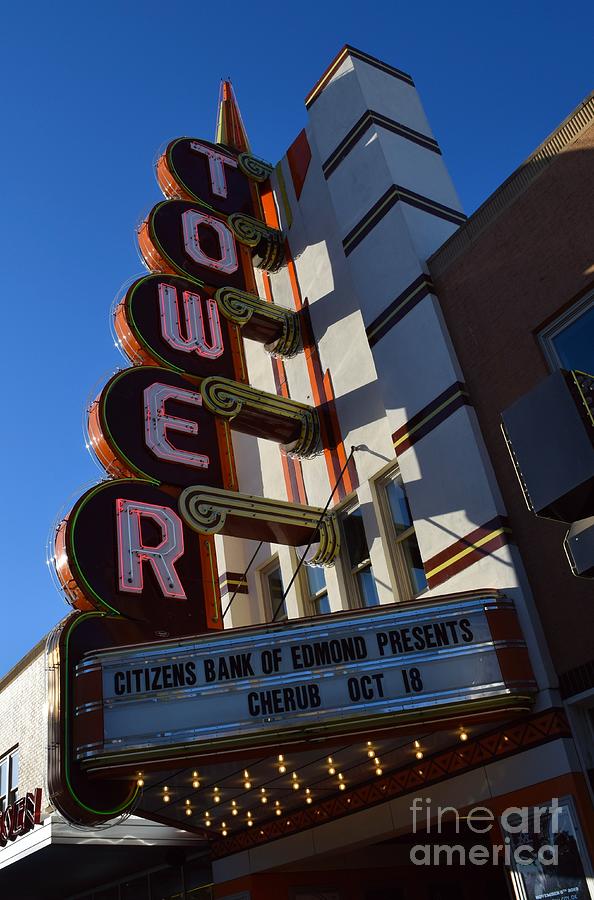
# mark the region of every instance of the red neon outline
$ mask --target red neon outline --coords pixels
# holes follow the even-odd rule
[[[206,297],[211,344],[206,341],[201,295],[191,291],[184,291],[182,295],[185,324],[188,338],[183,338],[181,330],[181,320],[177,288],[165,282],[160,282],[158,287],[162,338],[174,349],[187,353],[195,352],[203,358],[211,360],[219,358],[224,352],[224,344],[217,302]],[[177,336],[170,332],[168,321],[174,307],[177,320]],[[194,322],[201,333],[201,338],[195,333]],[[173,291],[174,297],[169,294]]]
[[[205,453],[195,453],[175,447],[168,438],[167,431],[168,426],[176,430],[176,423],[183,423],[189,425],[188,429],[177,428],[179,432],[198,435],[200,426],[196,422],[166,413],[164,404],[171,398],[202,408],[203,404],[202,397],[199,392],[177,387],[159,382],[154,382],[146,388],[143,393],[145,420],[145,443],[148,448],[158,459],[190,466],[201,469],[208,469],[210,465],[210,456]],[[158,452],[158,446],[152,444],[153,436],[150,428],[151,418],[151,408],[150,399],[157,393],[153,388],[160,388],[165,389],[165,396],[155,397],[156,417],[158,436],[174,451],[168,455]],[[184,399],[182,395],[191,396],[196,402]],[[203,462],[195,462],[189,461],[192,457]]]
[[[120,591],[139,594],[144,590],[144,574],[143,563],[147,562],[153,566],[153,571],[161,587],[163,595],[168,598],[180,600],[188,600],[180,578],[175,568],[175,563],[184,553],[183,522],[171,508],[117,497],[116,502],[116,513],[118,537],[118,576]],[[131,586],[125,581],[123,569],[124,545],[124,539],[122,525],[122,517],[126,509],[125,504],[145,507],[144,511],[137,509],[133,511],[138,520],[138,532],[139,538],[142,542],[141,514],[150,516],[151,512],[147,508],[173,516],[174,527],[180,526],[179,531],[174,537],[180,536],[181,548],[171,562],[171,568],[181,589],[181,594],[171,589],[163,583],[159,569],[155,561],[153,554],[141,553],[142,550],[157,551],[168,541],[170,528],[166,527],[165,535],[161,543],[155,547],[148,547],[142,544],[133,552],[130,547],[130,553],[139,554],[140,587]],[[159,524],[164,524],[153,514],[153,519]]]
[[[217,152],[197,141],[190,141],[190,149],[208,156],[209,166],[209,172],[211,183],[211,192],[216,196],[227,199],[228,195],[228,188],[226,179],[225,166],[227,164],[237,169],[239,163],[233,158]],[[221,182],[222,193],[217,190],[216,179],[217,171],[221,176]],[[218,171],[216,165],[218,160],[220,164]]]
[[[196,264],[205,266],[227,274],[232,274],[237,271],[239,266],[234,236],[230,229],[221,221],[198,210],[188,209],[182,215],[182,224],[184,239],[184,246],[187,254]],[[225,262],[225,256],[218,260],[209,256],[202,250],[198,235],[198,227],[201,223],[212,227],[219,237],[219,246],[223,251],[221,236],[223,230],[229,235],[231,242],[229,249],[234,258],[234,267],[230,268]],[[192,225],[192,234],[189,234],[187,223],[190,215],[200,219]],[[196,258],[189,249],[194,244],[205,261]]]

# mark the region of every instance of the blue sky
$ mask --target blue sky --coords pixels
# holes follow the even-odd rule
[[[134,241],[135,224],[160,197],[151,166],[159,146],[178,135],[213,138],[219,78],[231,76],[255,153],[276,163],[305,122],[304,97],[342,45],[348,42],[412,74],[467,213],[472,211],[592,89],[592,42],[594,7],[591,2],[555,3],[405,3],[395,0],[367,3],[304,0],[296,4],[154,2],[5,3],[0,28],[3,104],[1,237],[4,323],[3,374],[6,416],[0,448],[7,520],[1,560],[3,576],[0,674],[8,670],[68,609],[52,584],[45,563],[46,536],[56,515],[100,475],[84,447],[81,424],[86,401],[121,361],[110,336],[109,308],[122,283],[143,272]]]

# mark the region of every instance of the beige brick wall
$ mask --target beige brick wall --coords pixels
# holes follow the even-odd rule
[[[19,796],[40,786],[43,791],[43,809],[47,812],[48,802],[46,779],[47,763],[47,697],[45,644],[43,640],[0,681],[0,758],[18,745],[19,753]]]

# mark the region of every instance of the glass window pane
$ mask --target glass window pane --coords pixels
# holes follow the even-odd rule
[[[310,596],[314,596],[326,588],[326,582],[324,570],[321,567],[305,566]]]
[[[594,306],[592,306],[558,334],[551,339],[563,368],[568,369],[577,369],[594,375]]]
[[[19,762],[18,753],[13,753],[10,758],[10,789],[13,790],[18,787],[19,775]]]
[[[361,511],[357,509],[347,515],[343,520],[344,531],[349,559],[352,568],[369,559],[369,551],[365,534],[363,519]]]
[[[8,760],[6,757],[0,764],[0,798],[5,797],[8,792]]]
[[[379,605],[379,598],[371,566],[370,566],[356,573],[362,602],[365,607],[369,607]]]
[[[266,573],[268,592],[271,608],[271,618],[275,613],[283,596],[284,590],[280,565]],[[276,617],[276,621],[286,620],[288,616],[285,602],[283,601],[281,608]]]
[[[402,486],[397,480],[391,480],[386,487],[386,492],[394,525],[397,531],[402,531],[412,526],[412,519],[407,499]]]
[[[400,542],[400,546],[403,551],[406,564],[412,581],[414,593],[417,594],[424,590],[427,586],[427,582],[421,557],[417,541],[415,535],[412,534]]]
[[[314,602],[316,613],[322,615],[331,613],[331,610],[328,595],[326,594],[321,594]]]

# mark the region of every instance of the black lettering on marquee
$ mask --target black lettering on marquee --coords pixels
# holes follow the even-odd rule
[[[249,714],[253,717],[263,717],[300,710],[315,709],[320,707],[321,701],[319,686],[315,683],[289,687],[248,693],[247,700]]]
[[[416,626],[377,632],[376,637],[378,650],[381,657],[388,655],[399,655],[412,652],[436,649],[459,644],[462,641],[468,644],[474,640],[474,636],[469,619],[465,619],[428,623]]]
[[[247,677],[254,677],[255,675],[251,662],[252,652],[212,658],[207,658],[203,660],[205,682],[210,683],[216,681],[224,681]]]
[[[194,686],[197,682],[196,663],[190,659],[190,661],[159,666],[115,672],[113,680],[115,696],[121,696],[125,694],[147,692],[151,690],[161,690],[170,688]]]

